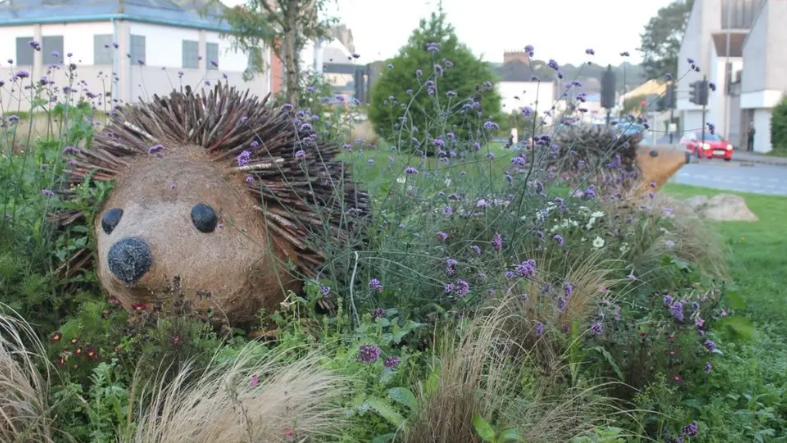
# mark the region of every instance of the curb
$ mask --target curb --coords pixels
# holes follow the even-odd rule
[[[749,164],[746,166],[751,166],[755,164],[758,164],[774,166],[787,166],[787,158],[778,158],[774,159],[766,157],[763,158],[745,159],[736,158],[735,153],[734,152],[731,162],[734,163]],[[650,146],[662,148],[666,148],[679,149],[679,146],[664,145],[660,145],[646,145]],[[694,160],[692,163],[696,164]]]

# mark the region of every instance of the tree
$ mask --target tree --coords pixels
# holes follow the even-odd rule
[[[474,55],[466,45],[460,43],[441,6],[427,19],[422,19],[418,28],[413,31],[407,43],[394,58],[386,61],[387,67],[373,87],[369,116],[377,134],[392,142],[399,140],[400,130],[407,128],[407,141],[415,137],[425,141],[428,133],[433,137],[440,137],[451,131],[458,139],[466,139],[489,120],[500,115],[500,98],[492,83],[494,75],[486,63]]]
[[[772,112],[770,129],[771,131],[771,143],[774,151],[781,153],[787,153],[787,98],[774,108]]]
[[[667,72],[677,76],[678,62],[678,56],[682,40],[694,0],[674,0],[671,4],[660,9],[655,17],[651,18],[641,36],[641,44],[638,50],[643,53],[643,60],[642,65],[648,79],[662,79]]]
[[[259,50],[263,43],[272,49],[274,53],[284,63],[286,94],[287,101],[297,107],[301,71],[300,62],[300,54],[308,42],[328,37],[330,27],[336,19],[324,17],[329,0],[248,0],[245,5],[224,9],[224,16],[234,31],[226,35],[232,39],[233,47],[252,55],[251,60],[253,69],[260,73],[264,68]]]

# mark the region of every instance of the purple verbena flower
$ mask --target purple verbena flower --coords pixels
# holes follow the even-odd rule
[[[251,151],[244,150],[236,157],[237,163],[239,167],[245,166],[249,163],[251,155]]]
[[[365,344],[361,345],[358,352],[357,361],[369,364],[375,363],[379,358],[381,354],[381,350],[378,346],[374,345]]]
[[[683,305],[680,301],[675,301],[671,306],[670,308],[672,317],[677,321],[679,322],[683,322],[684,318]]]
[[[536,270],[536,263],[534,259],[528,259],[516,266],[515,270],[518,275],[524,277],[534,277]]]
[[[390,355],[385,358],[384,363],[384,367],[388,369],[392,369],[399,365],[400,364],[400,360],[397,356],[393,355]]]
[[[502,250],[503,246],[502,238],[500,234],[496,233],[493,238],[492,243],[494,249],[498,252]]]
[[[374,290],[378,292],[382,292],[384,288],[380,281],[375,278],[373,278],[369,280],[369,287]]]

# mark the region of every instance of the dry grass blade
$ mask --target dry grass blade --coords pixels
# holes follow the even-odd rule
[[[0,441],[5,442],[45,443],[52,442],[52,421],[48,418],[47,399],[49,373],[41,375],[36,364],[39,359],[47,364],[45,349],[29,325],[23,319],[13,317],[0,313]],[[10,309],[3,305],[0,305],[1,308]]]
[[[512,296],[470,322],[467,328],[458,335],[448,333],[441,338],[435,357],[433,383],[428,383],[418,391],[419,413],[407,430],[405,439],[406,443],[477,443],[481,441],[472,423],[473,415],[478,415],[498,426],[498,430],[515,428],[524,441],[549,443],[568,441],[572,438],[586,433],[603,422],[605,416],[610,410],[610,401],[599,393],[601,386],[586,390],[567,390],[553,398],[541,386],[554,386],[554,381],[542,384],[535,374],[539,372],[532,360],[534,354],[520,348],[507,332],[511,324],[522,324],[528,320],[516,316],[510,305],[516,299]]]
[[[124,440],[128,443],[168,443],[259,442],[272,443],[317,438],[335,441],[343,428],[345,420],[337,401],[345,393],[343,379],[319,367],[320,354],[315,352],[293,361],[293,356],[286,352],[274,351],[261,357],[258,344],[252,343],[241,350],[239,354],[225,363],[215,362],[201,374],[196,374],[188,367],[180,371],[171,383],[156,390],[145,408],[134,435]],[[197,380],[189,381],[194,375]]]

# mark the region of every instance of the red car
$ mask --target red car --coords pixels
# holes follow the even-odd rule
[[[733,146],[717,134],[712,134],[708,132],[704,132],[704,144],[703,141],[703,133],[700,131],[693,131],[685,134],[681,139],[679,144],[685,147],[686,151],[700,159],[705,158],[709,159],[714,158],[722,158],[726,161],[731,161],[733,152]]]

